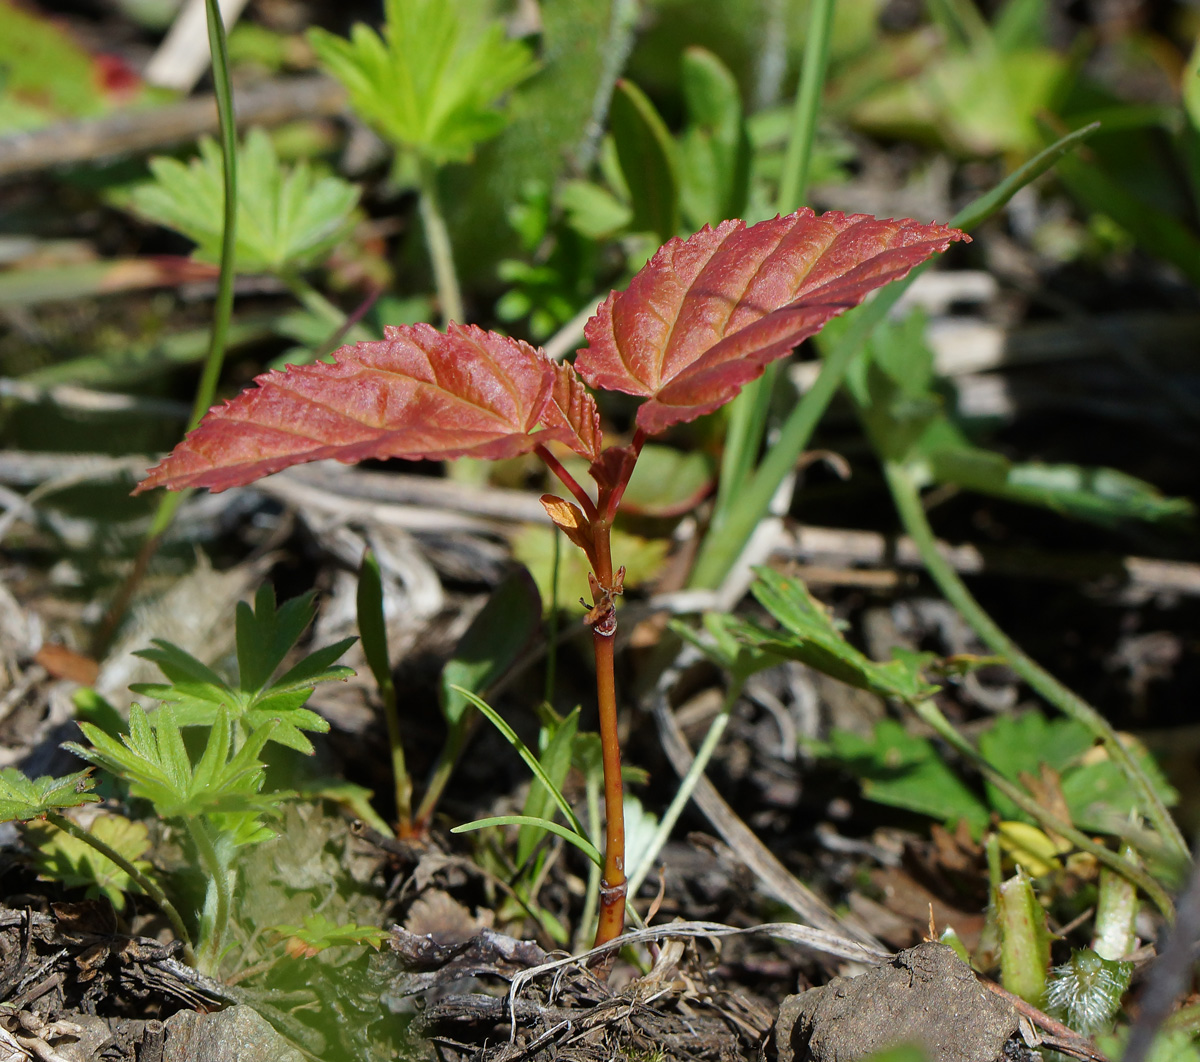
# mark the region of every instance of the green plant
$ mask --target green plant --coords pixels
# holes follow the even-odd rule
[[[757,664],[765,667],[772,658],[796,659],[846,682],[909,706],[918,717],[983,776],[990,800],[1006,814],[1018,815],[1095,857],[1102,865],[1141,889],[1169,919],[1174,908],[1164,887],[1137,864],[1101,844],[1053,808],[1040,802],[1016,781],[1038,769],[1046,753],[1067,765],[1097,738],[1085,721],[1047,725],[1039,716],[1027,717],[1021,734],[982,735],[978,748],[965,740],[949,722],[931,696],[939,689],[924,674],[934,661],[932,654],[894,649],[891,662],[874,662],[848,643],[828,612],[811,597],[801,582],[761,568],[751,591],[780,625],[777,630],[730,616],[708,616],[705,624],[728,642],[720,655],[729,656],[736,642],[759,653]],[[926,740],[910,737],[898,725],[887,723],[869,743],[854,735],[833,735],[829,747],[870,783],[869,795],[886,802],[945,818],[962,817],[980,829],[988,816],[975,795],[954,776]],[[1164,807],[1174,797],[1147,756],[1139,758],[1121,742],[1121,757],[1102,764],[1083,764],[1068,774],[1081,823],[1134,840],[1127,821],[1130,793],[1142,798],[1147,786],[1155,802]],[[1032,838],[1021,824],[1009,829],[1008,845],[1015,849],[1025,843],[1027,855],[1053,859],[1055,845],[1043,846],[1041,832]],[[1161,836],[1155,841],[1140,835],[1137,840],[1156,856],[1161,855]],[[1044,728],[1037,736],[1047,746],[1031,750],[1025,742],[1033,736],[1030,728]],[[1166,872],[1170,874],[1174,853],[1168,850]]]
[[[197,960],[201,970],[218,973],[233,913],[239,850],[275,836],[267,822],[292,794],[286,791],[264,791],[263,747],[270,741],[307,754],[313,749],[304,731],[326,732],[329,723],[304,706],[317,683],[348,677],[350,669],[332,665],[354,639],[313,651],[274,678],[315,613],[312,593],[286,603],[277,610],[270,586],[259,589],[254,608],[240,603],[237,613],[238,680],[230,682],[178,647],[162,640],[139,654],[159,665],[169,682],[138,685],[137,690],[161,702],[151,713],[136,704],[131,707],[127,732],[114,733],[91,721],[78,724],[89,745],[70,742],[65,747],[108,773],[129,799],[149,802],[158,818],[182,826],[193,847],[207,885],[199,922]],[[161,907],[190,953],[190,936],[179,913],[141,858],[146,848],[144,835],[130,836],[131,823],[114,832],[123,819],[107,815],[87,829],[61,814],[62,810],[95,800],[90,772],[31,781],[11,767],[0,773],[0,819],[26,821],[40,817],[70,836],[72,844],[53,834],[33,832],[29,839],[39,843],[39,868],[68,884],[95,883],[111,896],[132,881]],[[189,751],[185,733],[195,734],[202,740],[198,756]],[[81,844],[98,854],[102,862],[84,861]],[[105,712],[111,730],[115,716]]]
[[[479,143],[497,135],[507,122],[501,102],[506,93],[534,72],[535,66],[528,48],[522,42],[507,40],[499,23],[480,17],[481,8],[458,0],[389,0],[385,5],[386,22],[381,36],[360,23],[354,27],[349,41],[315,28],[308,36],[322,63],[348,88],[353,108],[398,150],[404,151],[415,166],[421,213],[444,321],[463,321],[463,303],[437,188],[438,170],[449,163],[469,161]]]

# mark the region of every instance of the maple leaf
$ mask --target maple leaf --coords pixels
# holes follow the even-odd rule
[[[620,391],[649,399],[638,409],[637,424],[649,435],[709,412],[728,402],[771,361],[783,356],[833,317],[858,304],[871,291],[901,277],[953,241],[970,239],[963,232],[946,226],[831,212],[818,216],[809,208],[748,227],[741,220],[730,220],[686,238],[670,239],[635,277],[624,292],[611,294],[584,329],[589,346],[579,352],[575,367],[591,387]]]
[[[591,398],[561,389],[567,409],[542,420],[556,387],[557,366],[529,344],[472,326],[452,325],[445,335],[427,324],[387,327],[384,339],[341,348],[332,363],[293,367],[257,377],[258,386],[211,410],[197,428],[135,488],[138,492],[162,485],[174,490],[203,486],[218,491],[247,483],[294,464],[330,458],[349,464],[372,458],[443,459],[467,455],[495,459],[523,453],[552,438],[574,448],[595,445],[584,428],[596,422]]]

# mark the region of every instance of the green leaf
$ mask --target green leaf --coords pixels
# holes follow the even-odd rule
[[[865,355],[853,364],[846,380],[875,447],[887,458],[909,464],[923,482],[953,485],[1047,509],[1107,527],[1132,518],[1149,522],[1180,520],[1193,515],[1194,508],[1188,499],[1166,497],[1150,484],[1117,470],[1066,464],[1049,465],[1033,462],[1013,462],[1001,454],[974,445],[946,412],[940,396],[935,391],[933,356],[925,340],[925,316],[917,311],[899,322],[885,321],[874,332]]]
[[[648,444],[642,450],[622,500],[622,511],[636,515],[663,516],[677,516],[694,510],[714,485],[714,465],[712,457],[700,451],[686,452],[662,445]]]
[[[564,719],[556,721],[544,728],[541,736],[543,747],[540,764],[554,791],[560,793],[571,764],[573,743],[577,735],[580,710],[578,707]],[[538,779],[530,787],[522,813],[530,818],[543,819],[552,817],[555,798],[552,791]],[[537,829],[524,826],[519,832],[516,859],[516,865],[521,868],[532,855],[539,839]]]
[[[565,182],[558,191],[556,198],[559,206],[565,213],[568,226],[585,237],[595,240],[605,239],[628,227],[633,219],[633,211],[608,190],[595,183],[579,179],[574,179]]]
[[[152,639],[152,647],[136,651],[134,655],[155,663],[173,685],[191,684],[221,688],[225,686],[224,680],[209,667],[181,648],[164,639]],[[141,692],[146,686],[133,687],[135,692]]]
[[[621,169],[631,197],[634,214],[631,227],[634,231],[654,232],[661,243],[678,234],[680,221],[674,144],[664,122],[643,92],[629,81],[619,80],[611,102],[609,122]]]
[[[541,601],[536,587],[526,571],[515,571],[500,583],[461,639],[453,656],[443,668],[440,685],[440,698],[443,714],[452,726],[460,725],[469,702],[468,694],[482,694],[509,669],[539,631],[541,619]]]
[[[355,111],[393,144],[413,149],[435,164],[470,160],[478,143],[496,136],[508,122],[499,101],[502,96],[533,73],[536,67],[528,48],[521,42],[506,39],[501,24],[478,17],[483,6],[460,0],[385,0],[386,21],[382,37],[362,24],[354,25],[349,41],[318,29],[309,31],[309,39],[322,64],[347,88]]]
[[[1037,777],[1042,763],[1061,773],[1095,744],[1095,738],[1082,724],[1066,718],[1049,720],[1038,711],[1030,711],[1015,715],[1000,715],[978,738],[979,753],[1010,781],[1017,782],[1022,771]],[[1005,819],[1028,821],[1027,817],[989,782],[985,784],[989,804]]]
[[[138,684],[131,688],[173,707],[169,717],[156,712],[148,725],[157,727],[161,719],[173,727],[212,726],[223,709],[253,731],[274,720],[270,740],[311,756],[314,748],[301,731],[327,732],[330,724],[319,715],[304,708],[316,684],[350,677],[354,670],[332,664],[356,641],[351,637],[312,651],[272,683],[271,678],[309,625],[315,612],[314,593],[305,594],[276,608],[273,589],[266,584],[258,590],[254,607],[239,602],[236,621],[239,679],[235,689],[213,671],[180,648],[160,639],[153,647],[137,654],[156,663],[173,682]]]
[[[125,720],[111,703],[93,689],[81,686],[72,696],[72,702],[76,709],[78,718],[91,722],[113,737],[117,737],[127,729]]]
[[[909,735],[902,725],[892,720],[881,720],[869,739],[847,731],[835,730],[831,733],[827,753],[862,781],[863,795],[877,802],[917,812],[947,823],[964,819],[976,835],[988,824],[988,812],[982,801],[957,777],[929,740]]]
[[[376,681],[381,690],[393,683],[387,644],[387,635],[383,604],[382,578],[378,561],[372,550],[366,550],[360,568],[356,597],[358,626],[363,650],[369,666]]]
[[[252,816],[273,808],[279,796],[259,796],[265,765],[257,758],[265,742],[271,739],[278,723],[272,719],[250,733],[235,753],[229,712],[222,706],[217,711],[197,765],[193,768],[170,705],[157,710],[153,724],[139,705],[133,705],[130,712],[130,732],[117,741],[92,724],[82,722],[78,725],[92,745],[91,749],[72,742],[63,746],[88,761],[107,770],[127,783],[132,796],[148,800],[163,819],[221,813],[248,813]]]
[[[15,767],[0,768],[0,822],[25,821],[40,817],[48,811],[74,807],[98,801],[99,797],[90,792],[95,783],[89,769],[62,777],[42,776],[32,780]]]
[[[251,129],[238,155],[238,211],[236,231],[235,270],[244,273],[263,272],[282,273],[318,265],[349,231],[359,196],[358,188],[334,176],[317,176],[305,161],[287,170],[280,164],[269,136],[260,129]],[[197,244],[194,257],[204,262],[219,263],[222,232],[223,174],[220,148],[208,137],[200,142],[200,155],[188,164],[164,156],[150,161],[154,181],[135,187],[130,194],[130,208],[151,221],[179,231]]]
[[[576,815],[555,784],[549,777],[534,753],[527,747],[508,723],[489,705],[481,699],[467,690],[459,690],[500,732],[503,737],[525,762],[536,778],[550,794],[570,824],[573,830],[582,837],[587,835]]]
[[[744,630],[744,622],[729,614],[708,612],[701,617],[703,632],[695,631],[682,620],[671,620],[668,625],[679,636],[699,649],[720,668],[729,672],[739,682],[760,671],[778,665],[784,658],[770,651],[747,644],[748,640],[757,640],[757,632],[747,640],[738,637]]]
[[[290,940],[288,946],[289,953],[298,952],[305,957],[310,957],[330,947],[339,946],[367,945],[377,950],[388,936],[387,932],[378,927],[359,925],[355,923],[336,924],[319,911],[308,916],[302,925],[280,925],[271,927],[272,932],[291,938],[302,946],[296,949]]]
[[[89,896],[104,895],[118,912],[125,908],[125,893],[138,890],[131,877],[119,866],[84,842],[48,824],[37,824],[26,827],[24,832],[26,840],[35,851],[35,860],[39,873],[43,878],[57,881],[69,888],[87,887]],[[141,858],[151,846],[147,825],[113,814],[97,815],[88,828],[89,832],[125,858],[145,875],[153,870],[150,863]]]
[[[533,818],[522,815],[505,815],[476,820],[451,828],[451,833],[462,833],[494,826],[515,825],[524,827],[532,826],[557,835],[578,848],[597,866],[603,866],[603,860],[598,850],[585,836],[551,820]]]
[[[883,664],[872,661],[848,643],[825,608],[809,594],[802,582],[767,568],[755,568],[757,578],[751,589],[755,597],[784,627],[785,631],[771,631],[754,624],[742,623],[736,629],[735,634],[745,645],[786,658],[799,660],[848,684],[888,697],[909,701],[927,697],[939,688],[923,679],[922,668],[931,660],[931,655],[894,653],[894,660]]]
[[[315,615],[315,592],[311,591],[287,602],[276,610],[274,588],[266,582],[257,591],[253,610],[244,602],[238,602],[236,624],[239,687],[243,692],[254,693],[264,688],[289,651],[296,643]]]
[[[736,80],[718,57],[701,47],[689,47],[682,56],[682,85],[688,121],[679,144],[679,194],[681,209],[689,228],[697,229],[705,224],[716,225],[724,219],[744,216],[749,190],[751,144],[743,118],[741,101]]]

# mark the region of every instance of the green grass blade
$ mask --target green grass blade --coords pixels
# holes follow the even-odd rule
[[[801,206],[806,195],[815,133],[830,49],[830,37],[836,0],[812,0],[800,75],[792,117],[792,123],[777,200],[777,210],[787,214]]]
[[[792,115],[792,123],[776,203],[779,213],[787,213],[799,208],[806,196],[817,122],[828,61],[831,30],[836,0],[814,0],[811,8],[798,88]],[[740,502],[738,486],[749,480],[766,428],[770,398],[777,376],[777,366],[770,366],[763,376],[749,384],[732,403],[710,533],[720,533],[731,506]]]
[[[504,815],[476,820],[452,828],[450,832],[457,834],[493,826],[514,825],[525,827],[531,826],[540,828],[561,837],[581,850],[596,866],[601,866],[603,862],[601,854],[587,838],[558,823],[533,816],[519,815]]]
[[[222,366],[232,311],[235,274],[237,191],[236,131],[225,29],[216,0],[206,0],[206,11],[224,169],[224,201],[221,261],[209,349],[188,424],[188,430],[196,426],[213,402]],[[165,495],[160,502],[149,533],[149,541],[154,541],[167,529],[185,494],[172,492]]]
[[[581,837],[586,837],[586,832],[568,802],[546,773],[535,754],[528,748],[511,727],[495,710],[478,696],[460,687],[452,687],[478,709],[500,732],[505,739],[521,757],[536,777],[545,787],[576,833]]]

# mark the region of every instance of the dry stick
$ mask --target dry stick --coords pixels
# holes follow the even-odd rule
[[[1021,1015],[1050,1034],[1043,1042],[1059,1051],[1093,1062],[1109,1062],[1106,1056],[1088,1039],[1080,1035],[1020,997],[1008,991],[995,982],[976,974],[977,980],[988,990],[1011,1005]]]
[[[692,921],[679,922],[632,931],[619,939],[595,946],[583,954],[556,959],[518,972],[512,979],[508,995],[511,1024],[510,1041],[516,1038],[516,1012],[513,1004],[525,984],[544,974],[591,959],[605,956],[626,945],[669,939],[712,938],[748,935],[763,935],[788,941],[821,953],[854,961],[890,961],[894,954],[881,946],[870,945],[819,929],[792,923],[768,923],[750,927],[733,927],[722,923]]]
[[[216,133],[218,126],[215,97],[208,95],[155,108],[123,111],[102,118],[64,122],[41,129],[0,137],[0,178],[40,172],[48,167],[89,163],[118,156],[141,153],[197,139],[200,135]],[[344,88],[330,77],[309,77],[276,80],[238,92],[235,104],[235,119],[240,128],[249,125],[274,126],[302,117],[331,117],[345,113],[347,96]]]
[[[860,941],[872,948],[881,948],[879,942],[866,930],[845,924],[820,898],[794,877],[732,810],[706,777],[700,777],[692,797],[725,842],[733,848],[740,860],[753,872],[769,893],[812,925],[833,932],[851,932]],[[661,681],[654,694],[653,713],[663,748],[674,769],[683,778],[693,762],[693,756],[668,704],[665,683]]]

